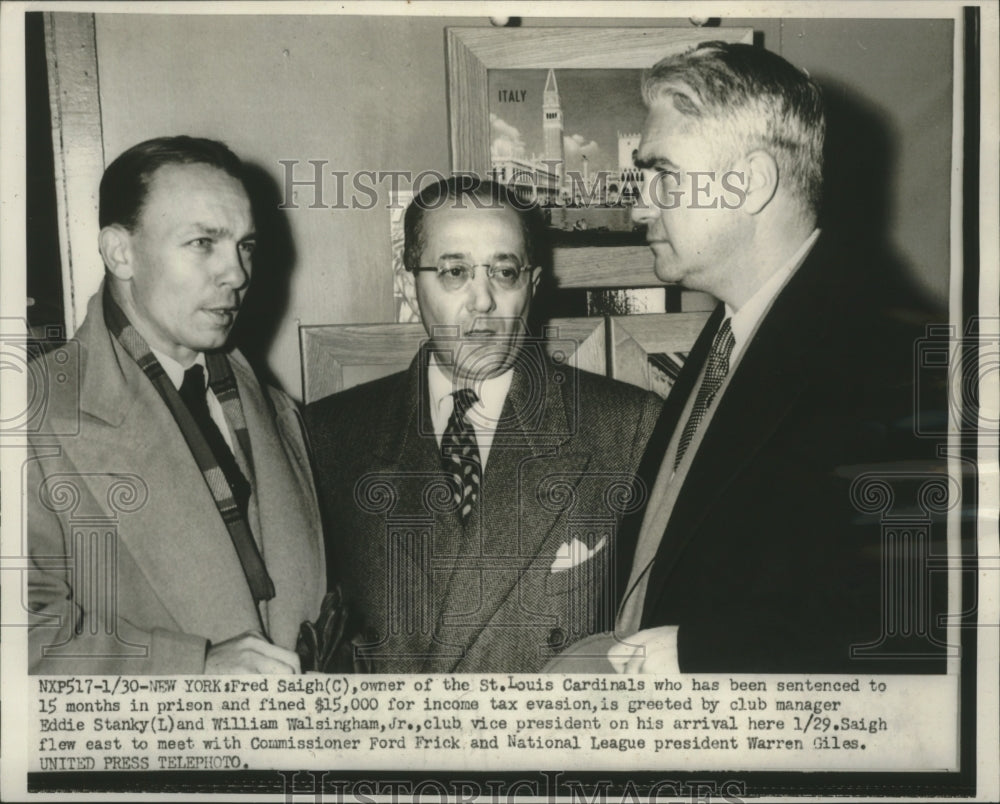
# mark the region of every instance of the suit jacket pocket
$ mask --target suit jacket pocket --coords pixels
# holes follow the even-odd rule
[[[545,594],[550,595],[564,594],[583,585],[590,585],[593,589],[608,585],[605,579],[608,567],[609,540],[598,538],[593,543],[592,549],[597,545],[602,545],[597,549],[590,556],[568,568],[555,571],[549,571],[545,580]]]
[[[550,647],[557,652],[588,634],[609,629],[613,623],[614,601],[609,597],[612,586],[609,576],[610,551],[606,545],[586,560],[566,570],[548,573],[545,580],[545,595],[547,599],[547,609],[557,617],[559,623],[549,636]]]

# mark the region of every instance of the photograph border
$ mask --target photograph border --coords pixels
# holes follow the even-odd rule
[[[389,783],[462,778],[484,785],[499,781],[503,797],[513,797],[528,778],[542,791],[569,790],[577,782],[593,796],[596,785],[611,776],[618,780],[616,791],[623,794],[632,786],[639,794],[668,778],[691,793],[701,785],[711,785],[718,794],[752,797],[780,795],[827,795],[872,797],[872,788],[879,788],[881,796],[972,797],[984,788],[984,766],[977,751],[984,743],[978,706],[983,679],[977,675],[977,636],[980,632],[978,591],[985,571],[997,568],[979,564],[978,556],[959,556],[963,578],[959,632],[961,641],[960,768],[953,772],[644,771],[640,772],[593,771],[584,773],[543,771],[438,772],[432,769],[386,773],[379,771],[273,771],[205,772],[27,773],[30,793],[254,793],[306,797],[318,791],[337,797],[341,782],[363,782],[374,777]],[[492,67],[597,67],[613,53],[622,55],[622,39],[610,44],[605,37],[609,31],[617,35],[662,34],[670,29],[553,28],[499,29],[457,27],[447,29],[448,102],[453,170],[489,173],[489,122],[485,83],[486,70]],[[984,58],[995,57],[996,42],[983,49],[981,7],[967,5],[956,20],[965,25],[963,140],[953,146],[962,155],[962,204],[965,211],[952,226],[952,236],[962,238],[961,263],[952,269],[961,272],[961,299],[952,299],[953,310],[959,303],[965,320],[973,323],[973,311],[993,308],[989,295],[996,281],[982,281],[980,242],[992,235],[990,214],[996,210],[990,177],[981,181],[981,151],[992,148],[989,132],[980,128],[980,107],[996,88],[979,84]],[[651,259],[647,248],[619,249],[593,248],[593,254],[556,257],[556,273],[562,287],[598,287],[595,278],[609,286],[636,285],[636,271],[651,272]],[[982,507],[979,457],[984,435],[976,426],[984,413],[978,395],[962,394],[959,437],[953,444],[965,469],[961,474],[963,500],[975,500]],[[561,32],[591,32],[608,51],[597,55],[589,53],[573,64],[569,51],[578,47],[578,41],[566,46],[566,54],[551,57],[545,48],[562,42]],[[526,34],[546,43],[517,64],[503,64],[493,38]],[[986,374],[975,374],[981,355],[980,330],[959,331],[961,364],[966,373],[959,380],[988,381]],[[9,758],[12,708],[5,706],[12,686],[25,680],[4,675],[5,760]],[[976,517],[961,517],[961,542],[976,545],[981,536]],[[628,53],[638,63],[613,66],[648,66],[665,52],[660,42],[647,53]],[[753,29],[722,28],[705,37],[701,28],[683,32],[706,38],[735,39],[734,32]],[[4,247],[4,274],[10,272],[16,248]],[[471,109],[468,126],[461,125],[461,108]],[[577,269],[586,265],[590,275],[583,281]],[[304,355],[308,327],[300,328]],[[5,449],[5,466],[12,462],[11,449]],[[747,786],[740,790],[730,786],[735,779]],[[28,10],[60,11],[43,5]],[[66,6],[65,11],[95,10]],[[11,655],[5,657],[4,667],[9,670]],[[4,199],[11,190],[5,178]],[[9,649],[9,632],[3,635]],[[6,539],[12,528],[4,527]],[[8,486],[12,475],[5,471]],[[581,16],[589,10],[577,8]]]

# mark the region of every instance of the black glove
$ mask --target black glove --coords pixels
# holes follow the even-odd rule
[[[344,637],[348,616],[348,610],[338,585],[326,594],[322,602],[319,616],[315,623],[306,621],[301,624],[296,645],[296,651],[300,658],[302,672],[314,671],[323,673],[344,672],[354,672],[350,655],[354,651],[349,642],[344,645]]]

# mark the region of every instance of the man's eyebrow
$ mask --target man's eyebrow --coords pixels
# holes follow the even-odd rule
[[[193,230],[203,234],[218,237],[224,237],[230,235],[231,231],[226,227],[218,227],[198,222],[195,222],[186,227],[189,230]]]
[[[521,260],[520,254],[512,251],[497,251],[492,254],[491,259],[497,259],[504,258]],[[473,261],[472,257],[468,252],[462,253],[447,253],[440,255],[439,260],[450,259],[459,259]]]
[[[647,157],[638,157],[633,160],[636,168],[643,169],[662,169],[670,171],[677,171],[680,169],[671,160],[665,157],[649,156]]]
[[[198,222],[194,222],[184,229],[187,232],[195,232],[199,234],[219,238],[225,238],[233,236],[232,230],[225,226],[221,227],[206,224]],[[249,240],[255,240],[257,236],[256,230],[251,230],[238,239],[242,242]]]

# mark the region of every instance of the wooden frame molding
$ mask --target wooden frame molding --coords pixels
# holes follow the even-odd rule
[[[306,404],[351,387],[406,369],[422,343],[428,339],[421,323],[397,324],[327,325],[300,326],[303,399]],[[607,372],[605,321],[602,317],[556,318],[544,325],[545,349],[554,361],[602,375]]]
[[[690,350],[711,314],[707,312],[692,312],[609,317],[609,376],[653,391],[666,397],[672,384],[672,379],[655,367],[650,359],[651,355],[664,356],[679,363]]]
[[[55,172],[58,222],[62,270],[66,336],[70,338],[85,317],[87,301],[99,287],[105,270],[98,251],[98,190],[104,167],[104,155],[98,79],[95,22],[93,14],[57,12],[45,12],[44,22]]]

